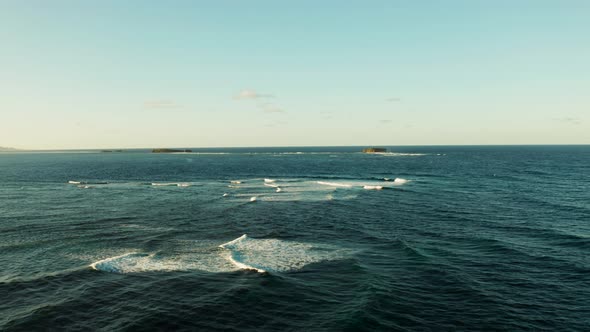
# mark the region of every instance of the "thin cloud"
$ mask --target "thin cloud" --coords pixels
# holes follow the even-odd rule
[[[287,122],[283,121],[272,121],[274,122],[270,122],[264,125],[264,127],[273,128],[279,127],[283,126],[287,124]]]
[[[384,124],[388,124],[392,122],[392,120],[388,119],[383,119],[379,121],[380,123]]]
[[[333,118],[333,112],[329,111],[322,111],[318,113],[323,116],[322,117],[322,118],[328,120]]]
[[[391,102],[400,102],[401,100],[401,98],[397,97],[389,97],[391,98],[387,98],[386,101]]]
[[[246,89],[241,91],[233,97],[233,99],[238,100],[258,99],[261,98],[273,98],[274,96],[270,94],[262,94],[250,89]]]
[[[275,105],[271,104],[260,104],[259,107],[263,112],[268,113],[284,113],[285,111],[281,108]]]
[[[559,118],[554,118],[554,120],[560,122],[574,125],[578,125],[581,124],[581,120],[579,118],[569,117],[563,117]]]
[[[151,109],[168,109],[181,108],[182,106],[171,100],[153,100],[151,101],[147,101],[143,103],[144,108]]]

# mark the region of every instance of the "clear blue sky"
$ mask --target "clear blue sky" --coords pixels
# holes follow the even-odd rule
[[[159,147],[460,144],[590,144],[590,1],[392,1],[124,1],[0,0],[0,145],[29,149]]]

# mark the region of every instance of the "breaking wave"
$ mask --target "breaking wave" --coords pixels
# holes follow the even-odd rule
[[[382,186],[370,185],[367,185],[363,186],[364,189],[369,190],[381,190],[385,187]]]
[[[351,184],[337,183],[333,182],[317,181],[318,184],[329,186],[340,187],[352,187],[352,185]]]
[[[383,156],[395,157],[408,156],[425,156],[428,154],[420,153],[403,153],[387,152],[384,152],[380,153],[373,153]]]
[[[159,253],[128,252],[123,254],[99,260],[89,265],[92,269],[104,272],[127,274],[125,273],[162,272],[198,270],[214,273],[231,272],[241,269],[254,270],[261,273],[266,272],[287,272],[299,270],[307,265],[324,261],[337,260],[345,257],[345,252],[341,249],[330,246],[270,239],[252,239],[245,234],[235,239],[218,246],[210,246],[171,256]]]
[[[152,186],[170,186],[187,187],[191,185],[192,184],[185,182],[173,182],[169,183],[151,183]]]
[[[342,259],[345,256],[343,250],[329,246],[306,243],[284,241],[276,239],[252,239],[245,234],[237,238],[219,246],[222,248],[230,251],[230,261],[237,267],[244,269],[251,269],[260,272],[286,272],[298,270],[309,264],[325,261]]]

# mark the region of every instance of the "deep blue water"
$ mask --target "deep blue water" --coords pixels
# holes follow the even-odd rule
[[[0,153],[0,331],[73,330],[393,331],[505,330],[590,331],[590,146],[467,147],[392,147],[393,154],[361,154],[358,148],[195,149],[193,154],[152,154],[141,150],[121,153]]]

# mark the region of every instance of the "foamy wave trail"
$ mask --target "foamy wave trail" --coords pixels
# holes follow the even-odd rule
[[[340,187],[347,187],[349,188],[353,186],[351,184],[337,183],[333,182],[317,181],[318,184],[329,186]]]
[[[400,184],[398,185],[404,184],[408,182],[409,182],[409,180],[401,178],[395,178],[394,183],[395,184]]]
[[[148,268],[150,261],[150,255],[140,253],[133,252],[108,258],[94,262],[89,266],[94,269],[105,272],[121,273],[136,272],[140,272],[153,269]]]
[[[172,182],[170,183],[151,183],[152,186],[171,186],[184,187],[188,187],[192,184],[191,183],[183,182]]]
[[[67,182],[69,183],[67,184],[82,185],[89,185],[87,184],[96,185],[105,185],[110,183],[103,181],[77,181],[71,180]]]
[[[428,154],[420,153],[403,153],[387,152],[383,152],[381,153],[373,153],[383,156],[395,157],[408,156],[424,156]]]
[[[342,259],[345,255],[343,250],[328,246],[323,246],[305,243],[277,240],[279,239],[252,239],[245,234],[229,242],[220,245],[220,247],[230,251],[228,260],[237,267],[241,269],[248,269],[260,272],[286,272],[300,270],[305,266],[314,263],[325,261]]]
[[[219,251],[214,245],[209,247],[189,249],[183,254],[175,254],[172,256],[164,256],[153,253],[144,253],[132,252],[100,260],[90,264],[90,268],[103,272],[124,274],[133,273],[158,272],[165,272],[188,271],[196,270],[214,273],[222,273],[235,271],[238,269],[235,265],[228,262],[223,252]]]
[[[168,253],[145,253],[133,251],[95,261],[88,266],[92,269],[103,272],[124,274],[131,273],[189,271],[196,270],[214,273],[222,273],[231,272],[241,269],[254,270],[258,272],[286,272],[298,270],[309,264],[318,262],[345,258],[346,252],[342,249],[330,246],[286,241],[275,239],[251,239],[245,234],[235,239],[220,245],[211,241],[186,241],[178,244],[179,251]]]
[[[269,187],[278,188],[279,186],[275,184],[271,183],[264,183],[264,185]]]
[[[273,183],[277,180],[265,178],[264,181],[266,183]]]
[[[383,186],[371,185],[364,185],[363,188],[367,190],[382,190],[383,188]]]
[[[243,263],[239,261],[239,259],[234,258],[234,252],[230,250],[230,254],[228,256],[228,260],[233,264],[240,269],[254,270],[260,273],[262,273],[267,272],[262,269],[251,266]],[[245,234],[233,240],[219,246],[220,248],[232,250],[238,242],[239,242],[246,239],[247,235]]]

